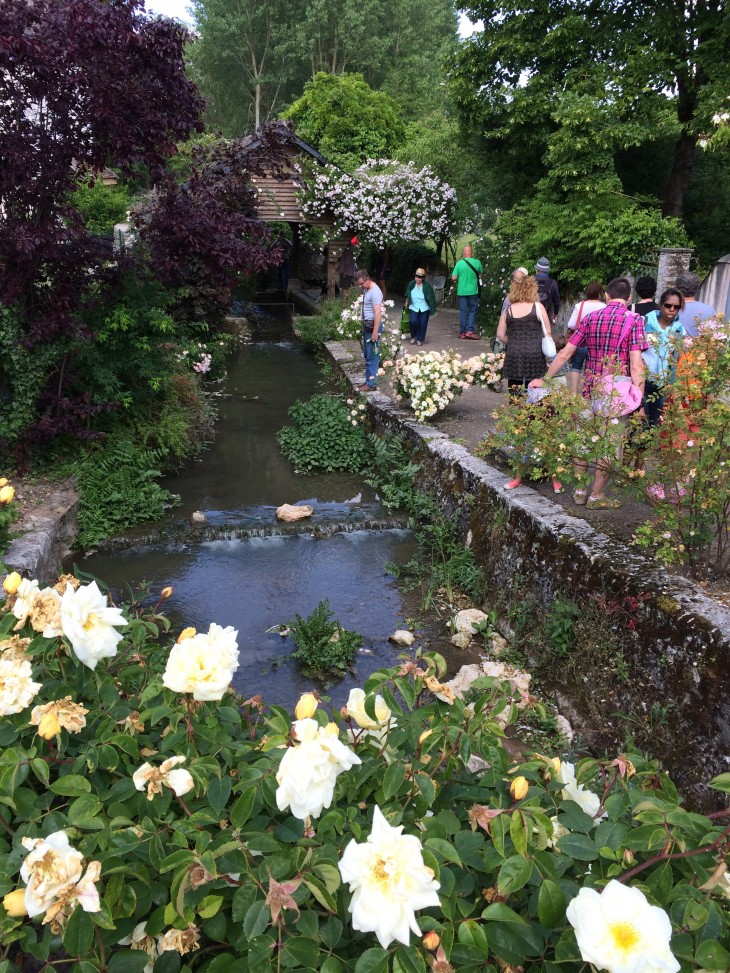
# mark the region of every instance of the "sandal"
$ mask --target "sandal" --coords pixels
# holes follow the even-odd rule
[[[613,498],[602,497],[596,498],[592,497],[588,497],[586,507],[592,509],[619,509],[622,505],[620,500]]]
[[[573,493],[573,502],[577,505],[582,506],[586,505],[588,497],[586,490],[575,490]]]
[[[478,335],[474,332],[468,332],[463,335],[464,338],[472,340],[480,340],[480,336]]]
[[[503,490],[510,490],[515,489],[522,485],[522,479],[515,478],[503,484]]]

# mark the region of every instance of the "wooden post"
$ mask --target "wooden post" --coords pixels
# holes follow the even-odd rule
[[[328,242],[327,247],[327,297],[331,300],[335,298],[336,294],[336,288],[337,266],[339,258],[337,247]]]
[[[300,223],[290,223],[292,230],[291,272],[291,276],[300,281],[300,260],[301,248]]]

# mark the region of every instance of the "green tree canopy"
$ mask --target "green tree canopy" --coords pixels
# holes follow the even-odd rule
[[[349,171],[370,157],[376,159],[389,156],[402,136],[403,121],[399,106],[385,93],[373,91],[361,74],[333,75],[318,71],[313,80],[305,85],[304,94],[281,115],[292,121],[299,136],[314,146],[331,161]]]
[[[416,0],[310,0],[305,4],[289,0],[268,0],[264,5],[256,0],[192,0],[199,39],[188,50],[194,77],[209,101],[209,122],[229,136],[241,135],[270,118],[300,95],[305,82],[321,71],[329,74],[360,73],[372,88],[391,94],[406,111],[419,115],[441,104],[444,96],[442,62],[456,50],[456,16],[451,0],[435,0],[425,5]]]
[[[590,0],[538,0],[526,7],[517,0],[470,0],[465,8],[472,20],[483,20],[486,30],[473,36],[459,51],[451,78],[451,92],[471,124],[478,123],[490,139],[518,141],[526,152],[543,158],[545,165],[565,183],[580,182],[585,190],[595,192],[594,181],[621,191],[613,166],[615,152],[632,145],[647,144],[647,163],[651,165],[651,144],[657,137],[672,136],[671,163],[665,184],[654,189],[661,194],[663,213],[681,216],[692,173],[697,142],[727,92],[730,75],[727,55],[730,25],[721,0],[655,2],[650,0],[630,5],[614,0],[597,5]]]

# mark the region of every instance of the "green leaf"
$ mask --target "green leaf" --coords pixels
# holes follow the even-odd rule
[[[457,934],[458,942],[463,945],[467,945],[475,947],[481,951],[486,958],[489,954],[489,950],[487,938],[484,928],[474,920],[467,920],[459,925]]]
[[[548,929],[552,929],[564,923],[566,904],[564,891],[555,881],[548,879],[541,883],[538,899],[538,917],[541,925]]]
[[[131,950],[125,949],[114,952],[110,959],[107,969],[108,973],[143,973],[145,967],[149,961],[149,958],[144,950]]]
[[[532,864],[520,855],[514,855],[507,859],[500,868],[497,881],[499,891],[502,895],[507,896],[524,887],[528,882],[532,872]]]
[[[174,852],[164,859],[160,866],[159,872],[163,874],[168,871],[173,870],[181,866],[187,866],[193,863],[195,856],[193,852],[188,849],[180,849]]]
[[[386,973],[388,966],[389,955],[387,951],[378,947],[374,947],[366,950],[360,955],[355,965],[355,973]]]
[[[714,940],[706,940],[699,945],[696,954],[696,962],[702,967],[708,969],[725,971],[730,969],[730,953],[719,943]]]
[[[481,917],[495,924],[489,928],[489,941],[491,950],[509,963],[523,965],[527,957],[538,955],[543,947],[543,938],[536,926],[528,923],[518,914],[502,903],[493,903],[484,910]]]
[[[55,794],[65,796],[78,796],[90,793],[91,789],[91,783],[86,778],[79,775],[67,775],[59,778],[50,785],[49,790]]]
[[[237,799],[230,812],[230,820],[234,827],[240,830],[249,819],[252,811],[256,796],[256,789],[252,787],[242,792],[241,796]]]
[[[730,772],[726,772],[714,778],[710,782],[709,786],[717,790],[730,794]]]
[[[262,934],[270,924],[270,911],[265,901],[262,899],[254,902],[249,908],[243,922],[243,930],[246,937],[250,940]]]
[[[215,812],[220,815],[227,803],[231,793],[231,778],[226,774],[221,778],[213,777],[208,783],[206,793],[209,803]]]
[[[333,913],[337,913],[337,907],[335,898],[321,882],[311,874],[303,879],[303,884],[307,887],[319,904]]]
[[[509,815],[509,831],[516,851],[525,858],[527,854],[528,838],[528,832],[525,817],[522,811],[518,810]]]
[[[398,790],[404,782],[404,773],[402,764],[397,760],[389,766],[385,773],[382,786],[384,797],[387,802],[397,794]]]
[[[315,940],[300,936],[287,940],[284,947],[282,961],[284,966],[300,966],[312,970],[317,969],[320,952],[319,943]]]
[[[339,870],[336,865],[325,863],[319,863],[314,867],[313,871],[324,883],[328,891],[333,894],[340,887],[341,881]]]
[[[320,973],[344,973],[344,968],[341,962],[335,956],[329,956],[320,967]]]
[[[94,934],[92,921],[88,913],[78,906],[71,913],[63,933],[63,942],[64,948],[69,955],[81,958],[89,953]]]
[[[392,967],[393,973],[426,973],[426,963],[420,951],[415,947],[410,945],[406,947],[399,947],[396,951],[393,957]]]
[[[36,776],[44,786],[48,785],[50,777],[49,767],[45,760],[38,758],[31,759],[31,767]]]
[[[436,788],[432,779],[426,773],[417,773],[415,776],[415,781],[428,806],[432,805],[436,797]]]
[[[175,950],[167,950],[160,954],[153,967],[153,973],[179,973],[181,965],[181,955]],[[230,958],[226,957],[229,961],[229,966],[225,969],[230,970]]]
[[[579,861],[591,861],[596,860],[599,856],[599,852],[594,841],[586,835],[578,834],[569,834],[562,837],[558,842],[556,847],[562,852]]]
[[[443,839],[437,838],[428,838],[425,843],[425,847],[429,849],[446,861],[450,861],[459,866],[463,865],[456,849],[451,843]]]
[[[97,816],[102,809],[102,803],[94,796],[88,794],[79,797],[71,803],[68,812],[68,816],[70,823],[79,828],[87,830],[102,830],[107,824]]]
[[[208,895],[200,903],[196,910],[199,915],[204,919],[208,919],[216,915],[224,901],[224,897],[220,895]]]

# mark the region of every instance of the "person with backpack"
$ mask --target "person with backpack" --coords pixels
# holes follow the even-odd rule
[[[463,257],[456,264],[452,273],[452,281],[456,284],[460,315],[459,333],[458,337],[462,339],[479,340],[479,336],[476,332],[475,323],[481,289],[481,276],[483,269],[481,262],[473,257],[472,247],[468,245],[463,248]]]
[[[537,284],[539,302],[545,307],[552,327],[556,324],[561,304],[559,291],[557,283],[550,275],[550,263],[547,257],[540,257],[535,266],[535,277]]]

